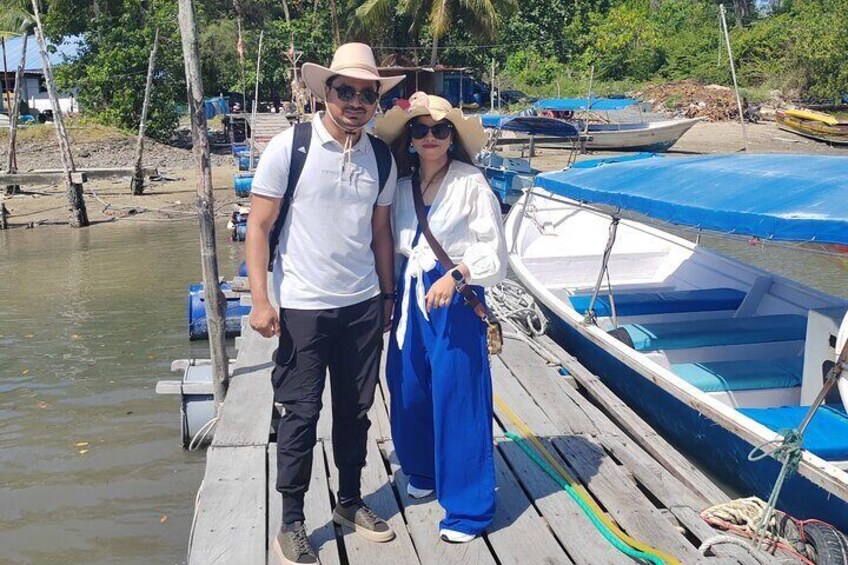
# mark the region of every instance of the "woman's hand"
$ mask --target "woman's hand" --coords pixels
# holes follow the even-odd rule
[[[426,306],[428,313],[431,309],[448,306],[451,302],[454,294],[456,290],[455,283],[452,276],[448,273],[435,282],[430,288],[426,295]]]

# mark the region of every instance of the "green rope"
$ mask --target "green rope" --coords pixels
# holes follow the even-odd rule
[[[632,548],[621,540],[610,531],[592,511],[574,489],[527,445],[522,438],[511,432],[506,432],[506,436],[514,442],[566,492],[575,501],[599,532],[617,549],[629,557],[657,565],[664,565],[663,561],[656,557]]]
[[[792,477],[797,471],[802,457],[802,448],[803,436],[795,429],[785,429],[780,432],[784,440],[775,440],[767,442],[755,447],[748,456],[748,461],[757,462],[770,455],[783,463],[767,503],[766,509],[756,530],[753,540],[756,546],[760,547],[762,540],[766,538],[769,533],[769,525],[773,516],[780,493],[785,480]],[[774,450],[768,453],[763,449],[770,445],[777,445]]]

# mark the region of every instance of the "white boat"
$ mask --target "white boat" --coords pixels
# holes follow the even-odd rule
[[[539,115],[562,119],[572,122],[578,130],[587,136],[585,143],[586,149],[605,150],[638,151],[662,152],[670,148],[692,127],[699,122],[700,118],[645,121],[638,101],[631,99],[597,98],[583,99],[560,99],[540,100],[533,105],[533,111]]]
[[[705,249],[685,239],[620,215],[638,214],[693,227],[787,241],[848,243],[848,158],[801,155],[725,155],[675,159],[654,157],[615,163],[579,163],[568,171],[537,175],[534,187],[516,203],[505,222],[512,270],[543,305],[551,321],[551,335],[671,441],[740,492],[768,498],[781,464],[771,457],[748,461],[753,448],[781,438],[778,431],[798,427],[830,376],[837,382],[807,427],[797,474],[785,481],[777,508],[801,518],[818,518],[848,532],[848,370],[828,373],[848,334],[848,301]]]

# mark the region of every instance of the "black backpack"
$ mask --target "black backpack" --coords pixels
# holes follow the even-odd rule
[[[280,235],[291,204],[295,189],[301,175],[308,154],[312,131],[311,123],[306,122],[294,125],[294,137],[292,147],[288,180],[286,191],[280,207],[279,214],[269,235],[269,250],[270,248],[268,270],[272,271]],[[386,143],[371,134],[367,134],[375,154],[378,171],[378,179],[379,183],[378,196],[384,189],[391,171],[392,161],[391,153]]]

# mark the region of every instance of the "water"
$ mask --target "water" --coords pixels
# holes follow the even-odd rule
[[[194,221],[173,223],[106,225],[80,230],[57,228],[0,232],[0,449],[0,563],[145,563],[181,563],[184,559],[196,492],[204,471],[204,454],[184,452],[180,445],[177,397],[157,397],[153,391],[157,380],[179,377],[169,372],[171,359],[190,357],[186,325],[186,285],[200,280],[198,227]],[[233,275],[243,248],[220,239],[222,274]],[[209,354],[196,347],[196,357]]]
[[[204,471],[204,454],[183,452],[179,444],[178,406],[175,397],[157,397],[153,391],[157,379],[178,378],[168,372],[171,359],[191,357],[185,319],[187,285],[200,279],[197,225],[193,222],[106,225],[80,230],[57,228],[0,232],[0,538],[0,563],[44,564],[59,563],[179,563],[184,560],[196,492]],[[838,295],[848,297],[848,259],[838,259],[718,240],[704,240],[708,246]],[[230,244],[220,237],[221,274],[232,276],[243,252],[241,244]],[[207,356],[196,344],[194,356]]]

